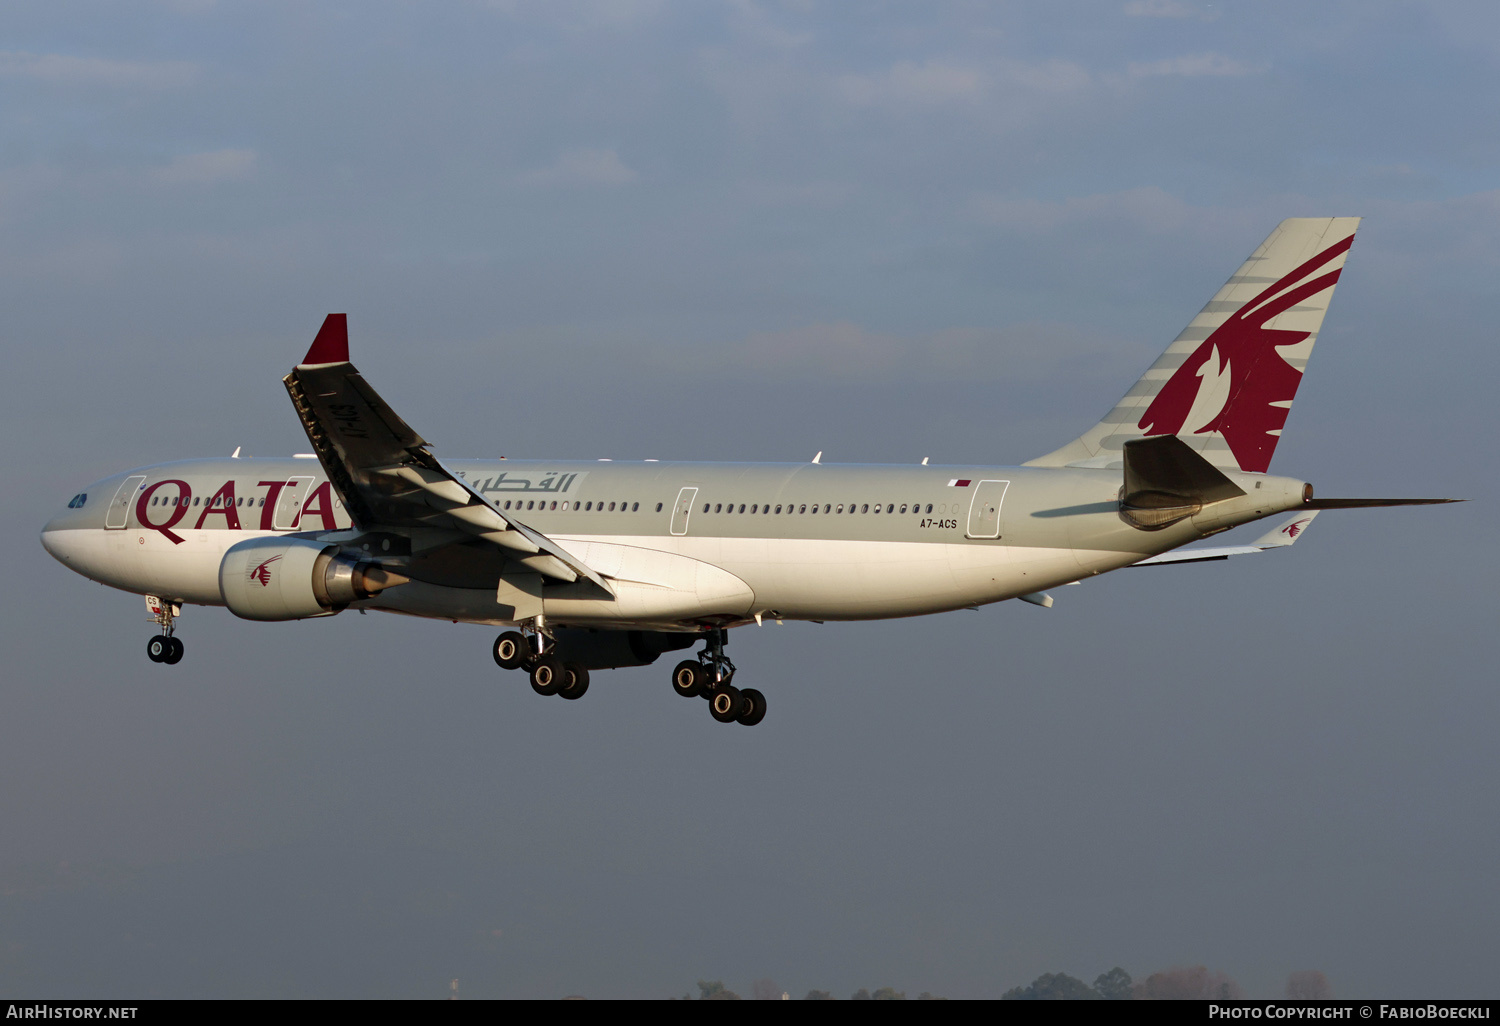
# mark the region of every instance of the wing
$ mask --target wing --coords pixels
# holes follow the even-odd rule
[[[428,444],[391,409],[349,362],[346,314],[329,314],[305,358],[283,380],[316,455],[340,495],[356,527],[366,531],[379,527],[410,534],[415,548],[427,549],[478,538],[502,548],[511,559],[550,578],[570,582],[585,577],[612,596],[614,591],[597,573],[549,538],[502,513],[433,455]]]

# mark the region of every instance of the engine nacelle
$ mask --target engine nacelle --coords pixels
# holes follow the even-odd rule
[[[702,635],[693,633],[626,630],[592,630],[577,628],[565,628],[554,630],[558,658],[567,663],[576,663],[589,670],[642,666],[649,665],[665,652],[688,648],[702,639]]]
[[[386,588],[406,582],[407,578],[339,554],[339,546],[305,539],[278,537],[269,537],[246,540],[227,549],[219,570],[219,588],[225,604],[238,617],[261,621],[281,621],[335,614],[354,601],[371,597]]]

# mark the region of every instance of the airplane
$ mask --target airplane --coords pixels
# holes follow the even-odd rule
[[[733,685],[736,669],[724,651],[729,629],[767,620],[842,621],[918,616],[1018,599],[1050,607],[1048,590],[1119,569],[1225,558],[1289,545],[1319,510],[1461,501],[1446,499],[1319,499],[1308,482],[1267,472],[1360,219],[1325,217],[1283,220],[1104,418],[1074,441],[1018,466],[863,465],[762,463],[575,461],[441,458],[380,396],[350,362],[346,314],[328,314],[305,357],[282,380],[314,451],[285,459],[197,459],[142,466],[89,485],[44,526],[41,543],[63,565],[95,581],[142,595],[160,632],[147,643],[150,660],[175,665],[185,650],[174,629],[184,605],[221,605],[248,621],[281,621],[373,610],[501,627],[492,655],[502,669],[523,669],[536,693],[577,700],[588,690],[591,670],[650,665],[664,654],[704,645],[671,671],[674,693],[707,699],[713,720],[754,726],[767,714],[763,692]],[[1289,511],[1292,518],[1252,546],[1185,547],[1220,532]]]

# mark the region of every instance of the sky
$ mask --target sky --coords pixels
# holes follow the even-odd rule
[[[0,23],[0,417],[8,438],[0,526],[13,543],[0,617],[0,992],[30,996],[448,997],[640,997],[679,997],[704,979],[847,996],[860,987],[990,998],[1037,976],[1207,965],[1258,997],[1280,996],[1291,971],[1322,970],[1338,997],[1494,997],[1500,761],[1496,748],[1495,283],[1500,263],[1500,8],[1481,2],[778,3],[647,0],[10,2]],[[1118,572],[1060,592],[1052,610],[1016,603],[888,623],[744,627],[729,639],[741,679],[769,696],[763,724],[725,727],[667,693],[670,664],[598,674],[585,701],[544,700],[490,660],[491,629],[376,615],[254,625],[215,608],[184,611],[182,665],[151,665],[142,601],[71,575],[36,544],[41,525],[91,480],[164,459],[306,450],[280,382],[330,311],[348,311],[354,363],[440,456],[695,459],[1008,465],[1050,451],[1097,421],[1282,217],[1365,217],[1271,470],[1313,481],[1321,496],[1464,496],[1463,506],[1325,513],[1292,550],[1229,562]]]

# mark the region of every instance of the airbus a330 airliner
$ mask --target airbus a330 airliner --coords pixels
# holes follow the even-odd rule
[[[1222,558],[1290,543],[1320,509],[1453,501],[1444,499],[1316,499],[1308,482],[1266,473],[1358,225],[1357,218],[1299,218],[1283,221],[1100,422],[1061,448],[1016,467],[793,464],[443,459],[381,399],[350,362],[345,314],[329,315],[302,361],[283,380],[314,453],[289,459],[199,459],[146,466],[97,482],[75,496],[41,533],[46,550],[76,573],[143,596],[161,632],[147,644],[151,660],[174,665],[184,653],[174,627],[184,604],[221,605],[248,621],[292,620],[366,609],[506,627],[492,650],[501,668],[525,668],[537,693],[579,699],[589,686],[589,670],[643,665],[702,640],[704,650],[676,666],[670,680],[678,695],[707,698],[714,720],[752,725],[764,718],[767,700],[758,690],[733,686],[734,666],[724,652],[728,628],[770,620],[859,620],[931,614],[1017,598],[1050,607],[1047,589],[1126,567]],[[1253,546],[1181,548],[1229,528],[1286,512],[1292,517]]]

